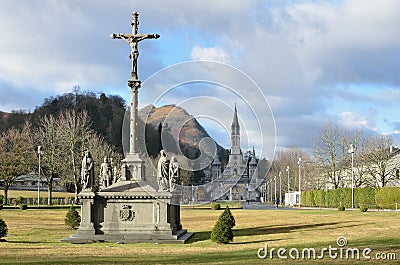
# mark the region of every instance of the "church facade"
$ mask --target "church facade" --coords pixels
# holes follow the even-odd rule
[[[205,197],[211,198],[212,200],[259,201],[261,194],[260,190],[252,188],[252,185],[249,185],[253,176],[256,175],[258,179],[259,172],[257,167],[258,163],[254,149],[243,153],[240,144],[240,127],[236,105],[231,126],[231,145],[228,163],[224,168],[217,155],[211,165],[204,169],[205,174],[214,186],[213,193],[215,193]],[[197,200],[201,200],[202,198],[201,190],[197,189]]]

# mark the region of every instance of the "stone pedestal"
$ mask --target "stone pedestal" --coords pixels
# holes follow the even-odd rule
[[[138,154],[127,154],[125,159],[122,160],[122,165],[121,180],[124,181],[130,180],[131,181],[145,181],[145,174],[144,163],[141,159]]]
[[[80,243],[102,241],[124,243],[146,242],[173,243],[184,243],[193,235],[182,228],[180,221],[180,209],[179,202],[180,198],[179,194],[168,192],[167,191],[159,192],[147,182],[125,181],[122,180],[95,194],[88,195],[80,194],[82,205],[82,221],[78,233],[62,240],[67,242]]]

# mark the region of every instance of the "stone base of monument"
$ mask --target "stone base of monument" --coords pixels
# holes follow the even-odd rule
[[[97,193],[89,192],[81,192],[79,196],[82,206],[82,221],[76,234],[72,235],[68,238],[62,239],[63,242],[80,243],[96,242],[100,241],[122,243],[150,242],[159,243],[184,243],[194,234],[188,232],[182,228],[180,221],[180,204],[179,206],[180,195],[173,192],[157,191],[150,183],[125,180],[116,183]]]

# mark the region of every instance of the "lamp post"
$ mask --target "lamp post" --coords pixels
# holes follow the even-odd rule
[[[194,186],[192,183],[192,190],[191,188],[192,192],[192,208],[194,208]]]
[[[299,189],[299,208],[301,204],[301,162],[302,160],[300,156],[298,159],[299,175],[299,185],[298,183]]]
[[[288,175],[288,194],[290,191],[290,171],[289,173],[290,168],[291,167],[287,166],[286,171]]]
[[[266,197],[267,189],[267,184],[265,181],[264,186],[264,203],[266,203],[267,195]]]
[[[272,200],[273,196],[273,190],[272,181],[274,180],[271,179],[269,183],[270,183],[270,202],[273,203],[273,198]]]
[[[274,200],[276,203],[277,195],[277,187],[276,178],[277,178],[275,175],[274,180]]]
[[[41,156],[43,153],[42,146],[38,146],[37,150],[38,156],[38,200],[37,204],[39,208],[40,202],[40,188],[41,176],[40,172],[41,174]]]
[[[280,198],[280,202],[282,205],[282,181],[281,172],[279,172],[280,185],[279,183],[280,187],[280,195],[279,200]]]
[[[352,159],[351,166],[352,182],[351,188],[352,190],[352,208],[354,208],[354,158],[355,148],[354,144],[350,144],[349,148],[348,149],[348,153],[351,154],[351,161]]]

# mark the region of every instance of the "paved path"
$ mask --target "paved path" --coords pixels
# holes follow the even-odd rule
[[[275,205],[268,204],[254,203],[246,204],[248,203],[243,203],[242,205],[243,209],[248,209],[261,210],[299,210],[299,208],[289,207],[285,207],[279,206],[278,209],[277,209]]]

